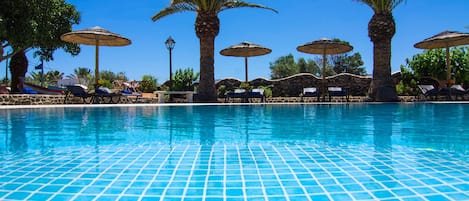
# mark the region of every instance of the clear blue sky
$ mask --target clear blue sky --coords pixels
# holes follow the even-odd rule
[[[373,60],[372,45],[367,34],[367,25],[373,14],[372,9],[361,3],[349,0],[246,0],[249,2],[262,4],[279,10],[278,14],[267,10],[247,8],[231,9],[220,13],[220,32],[215,41],[215,80],[230,77],[244,79],[244,58],[226,57],[219,54],[220,50],[243,41],[249,41],[272,49],[272,54],[249,58],[249,80],[260,77],[270,78],[269,64],[278,58],[292,53],[297,58],[313,59],[319,56],[297,52],[296,47],[305,43],[325,37],[330,38],[338,38],[349,42],[354,48],[353,52],[358,52],[362,55],[368,74],[372,73]],[[74,31],[95,26],[99,26],[124,36],[132,40],[132,45],[123,47],[100,47],[100,70],[110,70],[114,72],[124,72],[130,80],[140,80],[142,75],[149,74],[157,77],[160,84],[169,78],[169,54],[164,42],[171,35],[177,43],[173,52],[173,70],[191,67],[199,72],[199,41],[194,32],[195,13],[189,12],[175,14],[154,22],[149,18],[169,4],[170,0],[140,0],[136,1],[120,0],[102,0],[96,1],[66,0],[74,5],[81,14],[81,23],[75,26]],[[405,59],[423,51],[412,47],[415,43],[446,30],[469,32],[469,0],[409,0],[397,7],[393,13],[397,26],[397,32],[392,41],[392,72],[399,71],[399,66],[405,63]],[[94,70],[94,47],[81,45],[82,50],[79,56],[74,57],[57,50],[53,61],[45,64],[45,70],[59,70],[67,75],[73,73],[73,68],[86,67]],[[28,75],[39,62],[37,58],[29,57]],[[0,66],[0,78],[5,76],[5,61]]]

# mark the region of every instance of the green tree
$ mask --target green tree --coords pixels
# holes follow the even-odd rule
[[[373,101],[386,102],[399,101],[399,97],[397,96],[395,84],[391,77],[391,42],[396,30],[395,20],[391,12],[400,4],[406,0],[353,0],[356,1],[361,2],[369,6],[374,12],[374,14],[368,24],[368,35],[373,43],[373,55],[374,59],[373,66],[373,76],[368,95],[370,100]]]
[[[430,50],[426,50],[422,53],[414,55],[411,59],[406,59],[406,66],[401,66],[401,72],[409,72],[413,75],[413,79],[417,81],[425,77],[430,77],[439,80],[446,80],[447,71],[446,66],[446,55],[445,50],[441,49],[434,49]],[[469,58],[468,54],[469,50],[469,47],[457,47],[455,48],[451,48],[450,56],[451,66],[451,75],[456,79],[456,83],[460,83],[466,85],[464,86],[469,86]],[[404,82],[404,84],[410,84],[412,83]]]
[[[310,73],[315,75],[319,75],[320,71],[320,67],[317,64],[317,63],[312,60],[311,59],[307,61],[303,58],[299,58],[298,62],[297,63],[299,70],[300,73]]]
[[[311,60],[306,61],[304,58],[300,58],[299,57],[298,62],[295,62],[294,56],[292,54],[288,54],[290,55],[279,57],[277,60],[272,63],[270,63],[271,75],[271,79],[277,79],[286,77],[297,74],[298,73],[310,73],[316,75],[320,75],[320,69],[318,65],[317,65],[315,61]]]
[[[138,89],[143,92],[147,93],[151,93],[157,89],[157,81],[156,77],[149,75],[144,75],[142,78],[142,80],[138,86]]]
[[[257,4],[253,4],[240,0],[171,0],[170,5],[162,10],[152,17],[152,21],[156,21],[166,16],[176,13],[188,11],[196,12],[197,14],[195,25],[195,31],[200,43],[200,79],[198,93],[201,102],[216,102],[217,98],[214,76],[214,49],[215,37],[219,34],[220,24],[218,14],[222,11],[234,8],[242,8],[244,7],[268,9],[277,12],[276,10]]]
[[[175,74],[173,80],[173,89],[177,91],[192,91],[194,90],[194,86],[193,83],[198,79],[199,75],[199,73],[194,73],[193,68],[189,68],[182,70],[183,69],[178,69]]]
[[[286,77],[297,74],[299,71],[299,69],[292,54],[288,54],[290,55],[280,57],[275,61],[272,63],[270,63],[271,74],[271,78],[273,79],[277,79]]]
[[[79,23],[80,17],[74,6],[65,2],[65,0],[2,0],[0,3],[0,38],[1,50],[0,61],[11,57],[12,61],[15,55],[20,54],[24,55],[16,57],[14,62],[9,66],[12,73],[12,92],[18,92],[17,84],[19,77],[24,77],[27,70],[27,59],[25,54],[28,50],[38,48],[43,52],[46,57],[52,59],[52,55],[55,50],[61,48],[73,55],[79,54],[79,46],[75,44],[66,43],[60,40],[61,35],[72,30],[72,25]],[[9,54],[3,55],[3,49],[8,49],[12,50]]]
[[[355,53],[352,55],[344,54],[330,55],[328,61],[330,61],[334,72],[337,74],[343,73],[347,73],[359,75],[366,75],[366,68],[362,65],[364,65],[364,63],[359,53]]]

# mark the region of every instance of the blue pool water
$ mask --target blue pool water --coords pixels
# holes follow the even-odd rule
[[[469,200],[469,165],[468,161],[469,145],[469,104],[382,104],[292,105],[164,106],[86,107],[11,109],[0,109],[0,200],[349,200]]]

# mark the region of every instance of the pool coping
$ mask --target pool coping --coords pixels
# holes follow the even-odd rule
[[[179,106],[185,107],[192,106],[231,106],[262,105],[350,105],[373,104],[469,104],[469,101],[428,101],[424,102],[347,102],[321,102],[301,103],[297,102],[283,103],[154,103],[132,104],[72,104],[50,105],[6,105],[0,106],[0,110],[11,109],[25,109],[48,108],[80,108],[87,107],[91,108],[96,107],[98,108],[103,107],[156,107]]]

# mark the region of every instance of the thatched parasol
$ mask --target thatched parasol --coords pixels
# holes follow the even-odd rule
[[[304,53],[315,54],[321,54],[323,55],[323,59],[322,78],[322,85],[323,102],[325,99],[326,87],[325,72],[325,68],[327,59],[326,55],[329,54],[340,54],[348,52],[354,49],[353,48],[353,47],[347,43],[339,40],[333,40],[326,38],[321,38],[321,39],[311,42],[305,44],[297,47],[297,50]]]
[[[455,46],[465,45],[469,44],[469,33],[465,33],[453,31],[445,31],[424,40],[415,44],[414,47],[422,49],[446,48],[446,56],[447,78],[447,84],[450,84],[449,81],[451,78],[450,53],[449,48]]]
[[[79,44],[92,45],[96,47],[95,76],[95,84],[98,85],[99,75],[99,46],[124,46],[132,44],[130,40],[118,34],[109,31],[100,27],[96,26],[96,27],[89,28],[84,30],[74,31],[66,33],[61,36],[61,40],[67,42]]]
[[[258,56],[265,55],[271,53],[272,50],[268,48],[255,44],[246,41],[232,46],[231,46],[220,51],[220,54],[227,56],[244,57],[245,59],[245,81],[248,82],[248,57]]]

